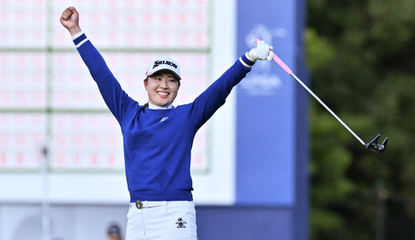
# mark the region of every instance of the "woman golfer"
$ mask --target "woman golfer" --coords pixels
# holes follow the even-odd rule
[[[257,60],[272,60],[273,55],[272,48],[262,41],[253,49],[242,56],[218,79],[213,83],[191,103],[174,107],[173,103],[178,93],[181,82],[179,63],[167,57],[157,58],[149,64],[145,75],[144,86],[148,94],[148,103],[141,105],[126,94],[107,66],[103,58],[79,27],[79,14],[73,6],[63,10],[60,21],[69,32],[80,55],[97,84],[104,101],[120,125],[123,137],[126,176],[130,198],[130,206],[127,218],[126,240],[151,239],[197,239],[195,211],[192,195],[192,181],[190,171],[190,166],[192,143],[198,129],[222,106],[233,87],[243,79]]]

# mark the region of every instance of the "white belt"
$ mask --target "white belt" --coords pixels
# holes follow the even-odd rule
[[[138,200],[134,203],[131,203],[131,205],[137,207],[137,209],[150,208],[164,206],[167,204],[167,201],[142,201]]]

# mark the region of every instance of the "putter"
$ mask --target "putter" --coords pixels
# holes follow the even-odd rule
[[[285,71],[290,75],[306,89],[310,94],[338,120],[356,139],[363,145],[368,149],[376,153],[381,154],[385,151],[388,140],[387,136],[381,144],[378,143],[378,139],[379,139],[381,135],[379,134],[371,141],[368,143],[366,143],[355,133],[333,112],[325,103],[306,86],[293,72],[274,52],[274,55],[273,60]],[[255,41],[256,43],[261,40],[257,39]]]

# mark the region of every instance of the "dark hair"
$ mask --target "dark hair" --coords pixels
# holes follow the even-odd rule
[[[143,112],[145,109],[146,108],[150,105],[147,103],[145,103],[143,107]]]
[[[107,234],[115,234],[119,235],[121,234],[120,227],[118,225],[114,224],[110,225],[107,231]]]
[[[143,107],[143,111],[149,106],[148,102],[146,103],[145,103]],[[148,81],[148,75],[144,80],[144,81]]]

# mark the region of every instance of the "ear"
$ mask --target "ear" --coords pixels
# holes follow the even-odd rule
[[[143,80],[145,90],[148,91],[147,87],[148,83],[148,78],[146,78],[145,80],[144,78],[144,82]]]

